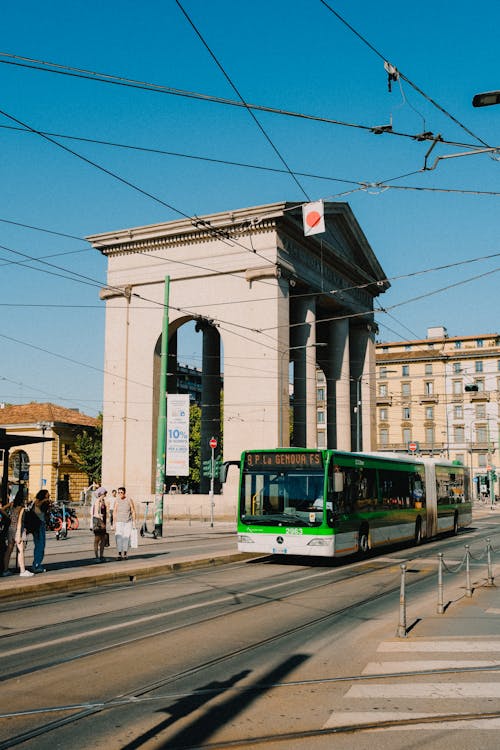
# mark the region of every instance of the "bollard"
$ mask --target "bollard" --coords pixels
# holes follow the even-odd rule
[[[492,586],[494,585],[494,580],[492,572],[491,551],[491,543],[490,538],[487,538],[487,558],[488,572],[488,576],[487,585]]]
[[[406,568],[407,570],[406,564],[400,564],[401,573],[400,596],[399,621],[397,632],[397,637],[402,638],[407,636],[406,617],[406,599],[405,590]]]
[[[465,544],[466,556],[466,597],[472,597],[472,591],[470,573],[470,546]]]
[[[438,593],[437,614],[444,614],[443,586],[443,553],[438,553]]]

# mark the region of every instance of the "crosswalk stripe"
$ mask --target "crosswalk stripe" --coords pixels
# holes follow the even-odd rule
[[[449,652],[468,652],[472,653],[485,652],[500,652],[500,640],[472,640],[414,641],[401,639],[396,641],[386,641],[379,644],[377,651],[386,653],[393,652],[440,652],[444,653]]]
[[[500,669],[500,660],[433,660],[411,661],[397,661],[370,662],[364,669],[362,675],[391,674],[398,674],[406,672],[411,672],[420,673],[421,671],[442,670],[454,670],[480,668],[488,668],[493,669],[497,667]]]
[[[412,719],[431,718],[436,714],[409,712],[391,712],[367,711],[365,712],[334,712],[322,728],[328,729],[364,725],[373,725],[374,731],[404,731],[409,730],[414,731],[418,730],[471,729],[496,730],[500,729],[500,718],[482,719],[458,719],[454,721],[442,721],[438,719],[434,722],[413,723]],[[376,725],[385,722],[404,722],[411,721],[409,724],[390,727],[381,727],[377,730]]]
[[[345,695],[346,698],[398,698],[427,699],[482,698],[500,698],[500,682],[460,683],[399,683],[393,684],[382,683],[378,684],[370,683],[361,685],[357,684],[352,686]]]

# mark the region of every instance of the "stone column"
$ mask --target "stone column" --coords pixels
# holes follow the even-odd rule
[[[351,435],[352,450],[356,450],[359,443],[360,450],[370,451],[375,434],[375,359],[374,342],[371,323],[364,323],[352,324],[350,331],[351,402],[353,417]]]
[[[316,298],[308,298],[296,302],[298,314],[298,319],[302,324],[298,326],[294,340],[296,344],[291,348],[294,364],[294,445],[300,447],[316,447],[317,440],[316,383]]]
[[[203,323],[197,323],[196,330],[201,331],[203,336],[202,351],[202,365],[201,442],[201,467],[203,462],[211,459],[211,450],[209,446],[209,442],[212,436],[216,437],[220,446],[221,431],[220,414],[220,337],[218,332],[213,326]],[[201,494],[207,494],[210,489],[210,478],[201,476],[200,489]],[[217,493],[220,489],[220,484],[217,480],[214,485]]]
[[[327,355],[328,359],[327,374],[327,425],[328,447],[343,450],[351,450],[351,420],[349,342],[349,320],[340,320],[329,323],[328,328],[328,344]]]

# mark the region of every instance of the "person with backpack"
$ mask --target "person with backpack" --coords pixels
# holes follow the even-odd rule
[[[21,577],[30,577],[34,574],[25,568],[23,531],[24,523],[24,515],[26,511],[24,504],[24,497],[22,492],[18,492],[11,506],[10,523],[7,533],[7,546],[4,556],[4,568],[2,576],[13,575],[9,568],[9,564],[12,552],[15,546],[17,550],[17,559]]]

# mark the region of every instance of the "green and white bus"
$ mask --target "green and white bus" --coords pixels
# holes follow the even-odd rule
[[[332,557],[343,556],[398,542],[411,541],[418,545],[422,540],[447,532],[456,533],[471,522],[471,508],[468,473],[466,468],[446,460],[377,453],[353,453],[334,450],[282,449],[246,451],[241,455],[238,516],[238,549],[244,552]]]

